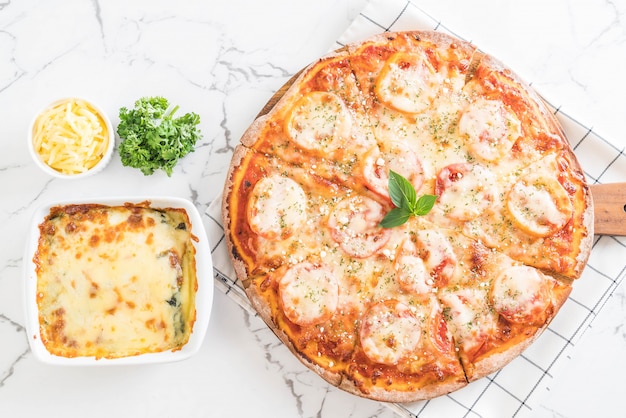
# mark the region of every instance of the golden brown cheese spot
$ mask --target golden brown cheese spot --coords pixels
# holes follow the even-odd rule
[[[76,225],[72,222],[71,222],[66,225],[65,229],[68,234],[73,232],[76,231]]]
[[[99,285],[96,283],[92,281],[89,288],[89,297],[92,298],[96,298],[99,290]]]
[[[130,229],[141,228],[143,224],[143,218],[141,214],[139,213],[132,213],[128,218],[127,224],[129,228]]]
[[[89,240],[89,245],[92,247],[97,247],[100,241],[101,237],[98,235],[92,235]]]

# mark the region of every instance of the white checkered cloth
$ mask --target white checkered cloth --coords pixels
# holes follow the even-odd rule
[[[608,236],[602,236],[595,239],[592,254],[581,279],[576,282],[572,293],[560,312],[540,338],[519,357],[501,370],[454,393],[431,400],[407,404],[389,404],[399,415],[407,417],[524,417],[535,409],[563,361],[624,277],[626,265],[615,260],[626,260],[626,239]],[[431,17],[411,1],[403,0],[372,0],[331,49],[335,49],[344,45],[383,31],[406,30],[436,30],[454,34],[440,22]],[[587,176],[590,183],[609,183],[626,180],[626,160],[623,151],[558,109],[552,106]],[[234,273],[225,245],[221,219],[221,196],[207,209],[209,241],[213,244],[212,254],[217,288],[225,293],[250,313],[256,315],[240,285]]]

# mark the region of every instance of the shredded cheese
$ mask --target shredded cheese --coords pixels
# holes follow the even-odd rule
[[[101,114],[88,101],[73,98],[56,103],[42,112],[35,121],[32,134],[33,147],[43,162],[58,172],[65,174],[77,174],[87,171],[92,168],[103,158],[109,143],[109,133],[105,122]]]

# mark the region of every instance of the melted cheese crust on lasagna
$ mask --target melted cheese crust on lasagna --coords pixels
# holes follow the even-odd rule
[[[138,205],[110,206],[91,204],[58,206],[51,209],[50,213],[39,226],[40,236],[34,260],[37,274],[37,297],[41,338],[50,354],[66,357],[91,356],[98,358],[116,358],[179,349],[188,341],[195,319],[195,293],[197,288],[194,245],[190,222],[186,210],[178,208],[149,208],[149,201]]]

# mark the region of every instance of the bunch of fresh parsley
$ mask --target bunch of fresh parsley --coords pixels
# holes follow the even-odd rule
[[[150,175],[161,168],[167,175],[171,176],[173,168],[181,158],[193,151],[196,143],[202,136],[199,130],[200,116],[192,112],[176,118],[173,116],[180,106],[170,107],[167,99],[160,97],[143,97],[136,101],[134,109],[121,108],[119,112],[120,123],[117,128],[117,133],[122,140],[119,147],[120,156],[123,165],[140,169],[144,175]]]

